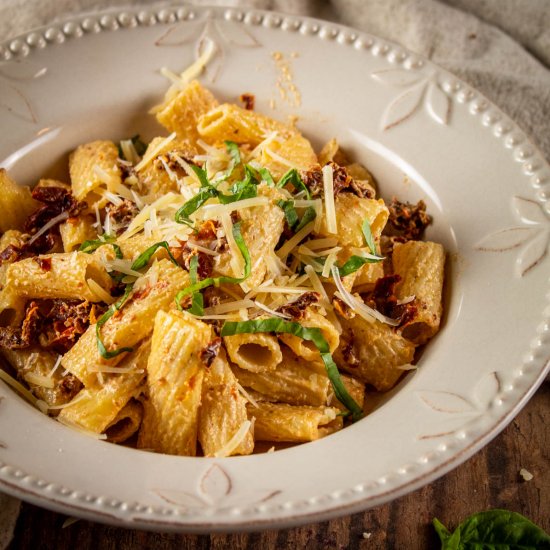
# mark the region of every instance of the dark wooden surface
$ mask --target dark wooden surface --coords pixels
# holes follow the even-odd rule
[[[550,533],[550,382],[545,382],[516,419],[492,442],[468,461],[434,483],[381,507],[331,521],[287,530],[227,535],[204,535],[162,534],[122,529],[81,520],[62,529],[66,517],[28,504],[23,504],[10,549],[96,550],[101,549],[125,550],[134,549],[229,549],[244,550],[299,549],[303,550],[324,549],[389,549],[408,550],[441,548],[430,521],[436,516],[449,527],[453,527],[470,514],[492,508],[504,508],[524,514]],[[534,475],[532,481],[524,481],[518,473],[523,467]]]

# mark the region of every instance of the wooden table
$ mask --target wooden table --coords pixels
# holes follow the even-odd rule
[[[227,549],[243,550],[300,549],[304,550],[323,549],[440,549],[437,537],[431,525],[432,518],[437,517],[446,525],[453,528],[470,514],[492,508],[504,508],[524,514],[550,533],[550,382],[546,381],[515,420],[492,442],[468,461],[434,483],[383,506],[361,513],[330,521],[287,530],[227,535],[194,535],[162,534],[111,527],[82,520],[62,529],[66,517],[28,504],[23,504],[10,549],[98,550],[103,549]],[[532,481],[524,481],[518,473],[523,467],[534,475]]]

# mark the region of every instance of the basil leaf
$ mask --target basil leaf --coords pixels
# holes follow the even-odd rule
[[[300,230],[311,222],[316,218],[316,212],[314,208],[310,206],[305,211],[300,222],[296,228],[295,229],[296,233],[300,231]]]
[[[204,313],[204,306],[203,297],[200,291],[192,294],[192,303],[191,307],[187,309],[188,312],[201,317]],[[191,283],[194,285],[198,282],[198,277],[199,255],[193,255],[190,261],[190,267],[189,271]]]
[[[221,193],[218,193],[218,198],[221,204],[226,204],[249,198],[257,197],[257,185],[259,184],[254,175],[252,168],[245,164],[245,179],[234,184],[231,189],[232,195],[225,195]]]
[[[311,197],[309,190],[304,183],[296,169],[290,169],[284,174],[279,182],[278,181],[277,187],[280,188],[284,187],[285,185],[289,183],[297,190],[301,190],[305,191],[308,201]]]
[[[365,218],[362,225],[362,230],[366,243],[372,254],[378,256],[371,229],[370,224],[367,217]]]
[[[285,217],[287,223],[290,229],[294,229],[295,225],[299,223],[299,218],[296,210],[294,206],[294,201],[290,200],[286,201],[282,200],[278,200],[277,205],[283,210]]]
[[[206,170],[205,170],[200,167],[190,163],[190,167],[197,176],[200,182],[201,186],[201,188],[205,188],[212,187],[212,186],[207,176],[207,174]]]
[[[272,176],[270,172],[267,168],[263,167],[258,170],[262,180],[266,182],[269,186],[274,187],[275,183]]]
[[[364,265],[368,263],[377,263],[382,260],[377,259],[367,258],[359,256],[353,255],[341,266],[337,266],[341,277],[344,277],[348,275],[353,273],[359,269]]]
[[[357,421],[363,417],[363,411],[350,395],[342,381],[338,368],[331,355],[329,346],[320,329],[315,327],[304,327],[296,322],[288,321],[278,318],[267,318],[269,319],[252,320],[240,322],[225,322],[221,330],[221,337],[247,333],[264,333],[268,332],[292,334],[304,340],[311,341],[316,346],[320,353],[328,375],[336,396],[341,403],[345,405],[352,414],[353,421]]]
[[[156,243],[151,246],[138,256],[138,257],[132,264],[130,269],[138,271],[137,270],[141,269],[147,265],[150,259],[159,247],[165,248],[167,252],[172,263],[179,267],[178,263],[171,253],[169,249],[169,245],[167,241],[162,241]]]
[[[512,550],[516,549],[527,550],[537,550],[550,549],[550,536],[539,527],[520,514],[514,512],[498,509],[494,509],[472,515],[459,525],[452,534],[435,518],[433,523],[442,543],[442,550]]]
[[[239,149],[237,143],[227,140],[223,142],[225,143],[227,152],[231,158],[232,162],[233,168],[241,164],[242,163]]]
[[[175,221],[178,223],[184,223],[193,226],[192,222],[189,217],[193,213],[197,210],[208,200],[213,197],[216,197],[218,193],[216,189],[210,186],[201,189],[197,195],[196,195],[179,208],[175,215]]]
[[[79,248],[79,251],[89,254],[93,252],[102,246],[106,244],[110,244],[113,248],[117,259],[123,259],[123,255],[120,246],[115,243],[116,238],[114,236],[107,234],[103,234],[99,239],[93,240],[87,240],[82,243]]]
[[[124,352],[130,352],[134,349],[130,347],[124,347],[109,351],[105,347],[101,338],[100,328],[113,316],[116,311],[120,310],[126,301],[133,287],[132,283],[125,286],[124,294],[118,301],[111,305],[107,311],[103,314],[96,324],[96,337],[98,350],[101,356],[106,359],[110,359]]]
[[[183,310],[180,303],[181,299],[188,294],[194,294],[206,287],[213,286],[218,286],[225,283],[230,284],[237,284],[242,282],[250,276],[251,270],[251,260],[249,251],[240,231],[240,222],[233,225],[232,231],[237,245],[245,263],[243,277],[239,278],[223,276],[212,278],[212,277],[201,280],[191,284],[190,286],[178,292],[175,299],[176,305],[180,311]]]

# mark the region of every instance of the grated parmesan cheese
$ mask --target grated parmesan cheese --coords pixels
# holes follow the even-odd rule
[[[90,278],[86,280],[86,282],[90,291],[101,301],[109,305],[115,302],[116,298],[113,297],[94,280]]]
[[[43,234],[47,232],[51,228],[57,224],[69,218],[68,212],[63,212],[57,216],[53,218],[48,222],[29,240],[27,244],[30,245]]]
[[[220,449],[214,453],[214,457],[218,458],[225,457],[229,456],[239,445],[244,439],[249,431],[251,426],[251,422],[249,420],[245,420],[239,429],[227,443]]]
[[[140,162],[135,166],[135,170],[140,171],[152,161],[154,157],[156,157],[160,151],[176,138],[176,132],[174,132],[157,144],[151,151],[147,150],[144,156]]]
[[[308,224],[299,231],[280,248],[276,253],[278,257],[283,261],[293,249],[308,235],[313,231],[314,227],[314,222]]]
[[[392,326],[398,326],[400,322],[386,316],[374,309],[368,306],[353,296],[346,290],[342,283],[337,266],[332,266],[332,272],[333,278],[338,290],[335,295],[341,299],[354,311],[364,319],[370,322],[377,320]]]
[[[330,234],[338,234],[337,226],[336,213],[334,199],[333,174],[332,166],[327,165],[322,168],[324,191],[324,200],[327,229]]]
[[[30,384],[34,384],[34,385],[50,389],[54,389],[54,381],[50,377],[42,375],[32,372],[28,372],[24,374],[24,379]]]

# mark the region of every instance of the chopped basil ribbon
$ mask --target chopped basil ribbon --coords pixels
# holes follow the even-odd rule
[[[238,322],[225,321],[220,333],[222,337],[248,333],[285,333],[294,335],[304,340],[313,342],[319,351],[336,396],[341,403],[351,412],[353,421],[357,421],[363,417],[363,411],[351,396],[342,381],[338,368],[331,355],[329,346],[320,329],[315,327],[304,327],[298,323],[277,318],[269,318],[267,319],[253,320]]]
[[[283,210],[285,217],[286,221],[290,229],[293,229],[299,222],[299,218],[296,210],[294,206],[294,201],[290,200],[285,201],[280,199],[276,204]]]
[[[301,190],[305,191],[308,201],[311,197],[309,190],[301,178],[297,170],[295,169],[290,169],[284,174],[280,180],[277,185],[278,188],[282,188],[289,183],[297,190]]]
[[[371,254],[377,256],[381,259],[382,261],[383,257],[378,256],[371,228],[368,218],[365,218],[362,225],[362,231],[365,241],[371,252]]]
[[[267,168],[263,167],[258,170],[258,171],[262,180],[266,182],[269,186],[274,187],[275,183],[272,176],[270,172]]]
[[[228,153],[232,160],[232,169],[242,163],[240,154],[237,143],[228,140],[224,141],[224,142],[226,146],[227,153]]]
[[[98,350],[101,356],[106,359],[110,359],[124,352],[130,352],[134,349],[130,347],[124,347],[109,351],[105,347],[102,341],[100,330],[103,325],[113,316],[116,311],[120,310],[128,298],[133,288],[133,282],[126,285],[123,296],[113,304],[109,308],[100,318],[96,324],[96,337]],[[162,241],[153,245],[144,251],[131,265],[131,269],[136,271],[146,266],[157,249],[161,247],[166,249],[171,260],[175,265],[179,265],[169,250],[168,242]]]
[[[137,270],[141,269],[147,265],[150,259],[157,250],[157,249],[162,247],[166,250],[171,261],[174,265],[179,266],[178,262],[170,252],[169,245],[167,241],[162,241],[154,244],[144,251],[138,257],[133,263],[131,267],[132,270]]]
[[[310,206],[305,211],[300,222],[296,228],[295,227],[295,232],[297,233],[316,218],[316,212],[314,208]]]
[[[86,240],[80,245],[79,250],[85,253],[90,254],[96,250],[103,245],[110,244],[113,248],[117,259],[123,259],[123,255],[120,246],[116,244],[116,237],[108,234],[104,234],[99,238],[95,240]]]
[[[244,165],[245,173],[245,179],[234,183],[231,189],[231,195],[225,195],[219,191],[217,195],[221,204],[226,204],[249,198],[257,197],[257,187],[259,183],[255,176],[253,171],[249,165]]]
[[[202,316],[204,313],[204,306],[203,297],[199,290],[192,294],[192,305],[187,311],[193,315]],[[192,285],[195,285],[198,281],[198,277],[199,255],[193,255],[190,261],[190,268],[189,272]]]
[[[213,197],[216,197],[218,193],[215,188],[209,186],[201,189],[197,195],[196,195],[179,208],[175,215],[175,221],[178,223],[183,223],[192,226],[193,224],[189,217],[193,213],[197,210],[208,200]]]
[[[188,287],[178,292],[175,299],[176,305],[181,312],[183,309],[180,303],[181,299],[189,294],[193,295],[203,289],[210,286],[218,286],[225,283],[232,284],[237,284],[243,282],[250,276],[251,270],[251,260],[249,251],[240,231],[240,222],[233,225],[232,230],[235,241],[243,258],[245,263],[243,277],[239,278],[226,276],[214,277],[210,277],[193,283]]]
[[[122,347],[108,352],[102,341],[100,331],[101,327],[113,316],[116,311],[120,310],[126,301],[133,287],[132,283],[125,286],[124,294],[119,300],[112,304],[109,308],[101,317],[97,322],[95,330],[96,332],[97,347],[101,356],[106,359],[110,359],[124,352],[129,352],[133,351],[133,347]]]
[[[191,167],[200,180],[201,188],[199,192],[182,206],[175,214],[175,222],[182,223],[192,226],[193,224],[189,216],[196,211],[209,199],[217,197],[221,204],[226,204],[257,196],[257,186],[260,182],[255,178],[254,169],[248,165],[244,165],[245,175],[244,180],[235,182],[232,186],[230,195],[225,195],[220,191],[209,181],[205,170],[199,167],[192,165]],[[226,178],[222,178],[218,183]]]
[[[316,218],[316,210],[312,207],[308,207],[304,213],[301,220],[299,218],[293,200],[280,200],[276,203],[283,211],[289,228],[293,230],[296,233]]]
[[[208,179],[206,170],[197,166],[193,164],[190,164],[190,167],[197,176],[200,182],[201,186],[201,188],[209,187],[212,185],[211,184]]]

